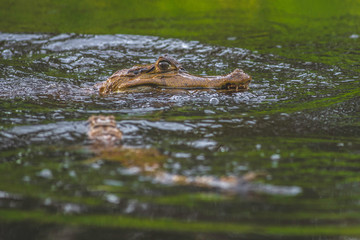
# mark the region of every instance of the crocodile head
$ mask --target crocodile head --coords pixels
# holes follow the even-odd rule
[[[167,55],[160,57],[154,64],[135,66],[129,69],[123,69],[116,72],[100,85],[100,94],[105,94],[122,91],[133,88],[144,86],[148,86],[166,88],[195,89],[209,88],[216,89],[223,89],[239,91],[240,90],[247,90],[252,77],[245,73],[240,69],[236,69],[228,75],[218,76],[198,76],[192,75],[185,71],[181,64],[173,58]]]

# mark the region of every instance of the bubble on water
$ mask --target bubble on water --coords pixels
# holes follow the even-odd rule
[[[219,104],[219,99],[215,98],[211,98],[209,102],[211,103],[209,104],[215,105]]]
[[[6,192],[2,191],[0,191],[0,200],[2,198],[6,199],[4,198],[9,198],[10,196],[10,194]]]
[[[55,112],[52,116],[52,118],[57,119],[64,119],[65,117],[59,113],[57,112]]]
[[[90,168],[96,169],[100,169],[101,167],[104,163],[104,161],[103,160],[99,160],[95,162],[90,165],[92,167]]]
[[[118,180],[109,179],[105,179],[107,180],[104,180],[104,184],[106,185],[119,187],[123,186],[123,182]]]
[[[249,169],[249,167],[244,165],[238,165],[240,166],[236,166],[235,169],[239,171],[248,171]]]
[[[74,213],[80,213],[81,211],[81,206],[76,204],[71,203],[67,203],[62,206],[63,212],[67,214]]]
[[[120,202],[120,198],[114,194],[106,194],[105,197],[106,201],[110,203],[117,204],[121,203]]]
[[[262,146],[261,144],[256,144],[256,146],[255,146],[257,150],[260,150]]]
[[[360,35],[356,34],[353,34],[349,36],[349,38],[354,39],[356,39],[360,37]]]
[[[277,168],[279,163],[280,158],[281,158],[280,154],[272,154],[270,158],[272,162],[272,166],[273,168]]]
[[[206,109],[205,111],[204,109],[204,113],[207,114],[215,114],[215,112],[211,110]]]
[[[215,146],[216,148],[217,142],[209,139],[200,139],[195,141],[194,141],[190,143],[191,145],[192,146],[199,149],[213,149]]]
[[[171,100],[175,102],[180,102],[182,99],[182,97],[177,95],[174,95],[170,97],[170,101]]]
[[[72,171],[69,171],[69,176],[74,178],[78,176],[77,175],[75,171],[74,170],[70,170]]]
[[[119,168],[118,167],[117,172],[123,175],[136,175],[141,172],[141,169],[138,167],[130,167],[128,168]]]
[[[101,165],[97,163],[92,163],[91,166],[91,168],[96,169],[100,169],[101,167]]]
[[[268,184],[260,185],[258,191],[261,192],[273,195],[291,196],[295,196],[301,193],[302,193],[302,188],[301,188],[297,186],[276,186]]]
[[[61,58],[58,59],[64,64],[70,64],[74,62],[78,59],[78,56],[74,55],[76,56],[69,56]]]
[[[231,149],[229,147],[225,146],[220,146],[218,149],[219,152],[227,152]]]
[[[177,171],[181,169],[181,164],[178,162],[173,163],[165,164],[167,168],[174,170],[172,171]]]
[[[172,155],[177,158],[190,158],[191,157],[191,153],[179,152],[175,153]]]
[[[8,49],[5,49],[2,53],[3,58],[6,59],[10,59],[13,55],[12,51]]]
[[[46,206],[48,206],[52,204],[52,202],[51,198],[47,198],[45,199],[43,204]]]
[[[127,207],[124,211],[125,213],[129,213],[133,212],[136,208],[136,207],[138,204],[139,203],[135,200],[130,200]]]
[[[181,48],[185,49],[189,49],[190,47],[190,45],[185,43],[182,43],[181,46]]]
[[[281,157],[280,154],[275,154],[271,155],[270,159],[271,157],[271,160],[276,161],[280,160]]]
[[[49,169],[45,169],[41,170],[41,171],[37,173],[37,176],[44,178],[49,179],[53,178],[53,175],[51,170]]]
[[[24,176],[23,179],[24,182],[30,182],[31,180],[32,179],[28,176]]]
[[[257,121],[255,120],[249,120],[245,122],[247,123],[245,124],[251,125],[255,125]]]

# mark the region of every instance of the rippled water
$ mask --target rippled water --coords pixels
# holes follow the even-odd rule
[[[300,62],[271,55],[263,55],[244,49],[208,45],[198,42],[137,35],[17,34],[0,33],[0,108],[1,112],[0,127],[0,213],[7,223],[4,227],[28,229],[22,233],[35,235],[31,230],[35,223],[22,223],[26,220],[36,220],[41,225],[42,235],[68,232],[73,236],[92,238],[105,231],[102,227],[111,227],[106,232],[110,237],[120,233],[138,239],[152,237],[208,239],[209,235],[229,239],[256,233],[287,237],[298,236],[315,236],[360,235],[356,226],[359,222],[359,179],[358,174],[360,154],[359,125],[360,100],[359,76],[351,70],[312,62]],[[149,177],[132,173],[130,168],[117,163],[100,160],[88,162],[95,156],[88,147],[86,119],[93,114],[114,115],[124,135],[123,144],[130,148],[155,148],[167,157],[161,165],[167,172],[189,176],[240,176],[250,171],[264,171],[268,176],[257,181],[282,186],[298,186],[303,193],[292,196],[253,194],[230,195],[217,190],[191,186],[169,186],[153,182]],[[139,64],[154,63],[159,56],[167,53],[178,59],[189,72],[200,75],[214,75],[225,74],[239,67],[254,78],[248,92],[232,92],[209,90],[182,90],[156,89],[99,96],[93,87],[117,70]]]

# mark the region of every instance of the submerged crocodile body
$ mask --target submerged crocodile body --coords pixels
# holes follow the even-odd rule
[[[290,186],[277,186],[252,182],[259,174],[251,172],[241,177],[229,176],[231,177],[197,176],[194,177],[168,173],[161,168],[162,163],[166,160],[166,156],[162,155],[156,149],[139,149],[125,148],[121,146],[122,132],[117,128],[114,116],[106,116],[100,115],[98,116],[91,116],[88,121],[91,124],[87,135],[92,142],[92,148],[99,158],[109,161],[118,161],[124,166],[129,168],[136,169],[137,173],[153,177],[154,181],[164,184],[188,185],[195,186],[219,189],[219,190],[237,194],[260,193],[279,195],[298,195],[301,191],[300,187]]]
[[[239,69],[236,69],[228,75],[222,76],[194,76],[185,71],[181,64],[172,57],[166,55],[160,57],[154,64],[135,66],[129,69],[123,69],[116,72],[105,81],[101,85],[99,89],[100,94],[108,94],[112,92],[117,92],[126,90],[137,87],[148,86],[165,88],[200,89],[205,88],[233,90],[237,91],[242,90],[247,90],[251,80],[250,76]]]

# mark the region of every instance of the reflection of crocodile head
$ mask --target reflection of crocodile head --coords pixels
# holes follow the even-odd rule
[[[107,94],[113,92],[125,90],[131,88],[142,86],[150,86],[168,88],[199,89],[204,88],[222,89],[243,90],[249,89],[247,88],[252,78],[241,70],[236,69],[230,74],[223,76],[204,76],[202,77],[189,74],[184,69],[176,60],[169,56],[166,55],[159,57],[155,64],[137,66],[127,69],[120,70],[116,72],[104,82],[102,84],[100,88],[100,94]]]
[[[95,147],[100,148],[111,147],[117,145],[121,141],[122,135],[121,131],[117,128],[116,123],[114,116],[105,116],[101,115],[97,116],[93,115],[88,119],[89,125],[90,123],[90,128],[88,132],[88,136],[93,142],[93,146],[97,146]]]
[[[91,116],[88,121],[89,125],[88,137],[92,142],[92,149],[97,156],[90,161],[103,160],[120,162],[124,167],[128,167],[140,174],[152,176],[155,182],[166,184],[189,185],[211,188],[215,188],[232,193],[244,194],[253,193],[264,193],[278,195],[284,195],[293,196],[301,193],[301,188],[294,186],[281,186],[267,185],[251,182],[259,176],[264,175],[263,173],[250,172],[241,177],[232,176],[220,177],[216,177],[207,175],[201,176],[187,176],[170,173],[161,168],[167,158],[155,149],[126,148],[120,145],[120,141],[122,137],[122,133],[117,127],[114,116],[109,116],[100,115],[96,116]]]

